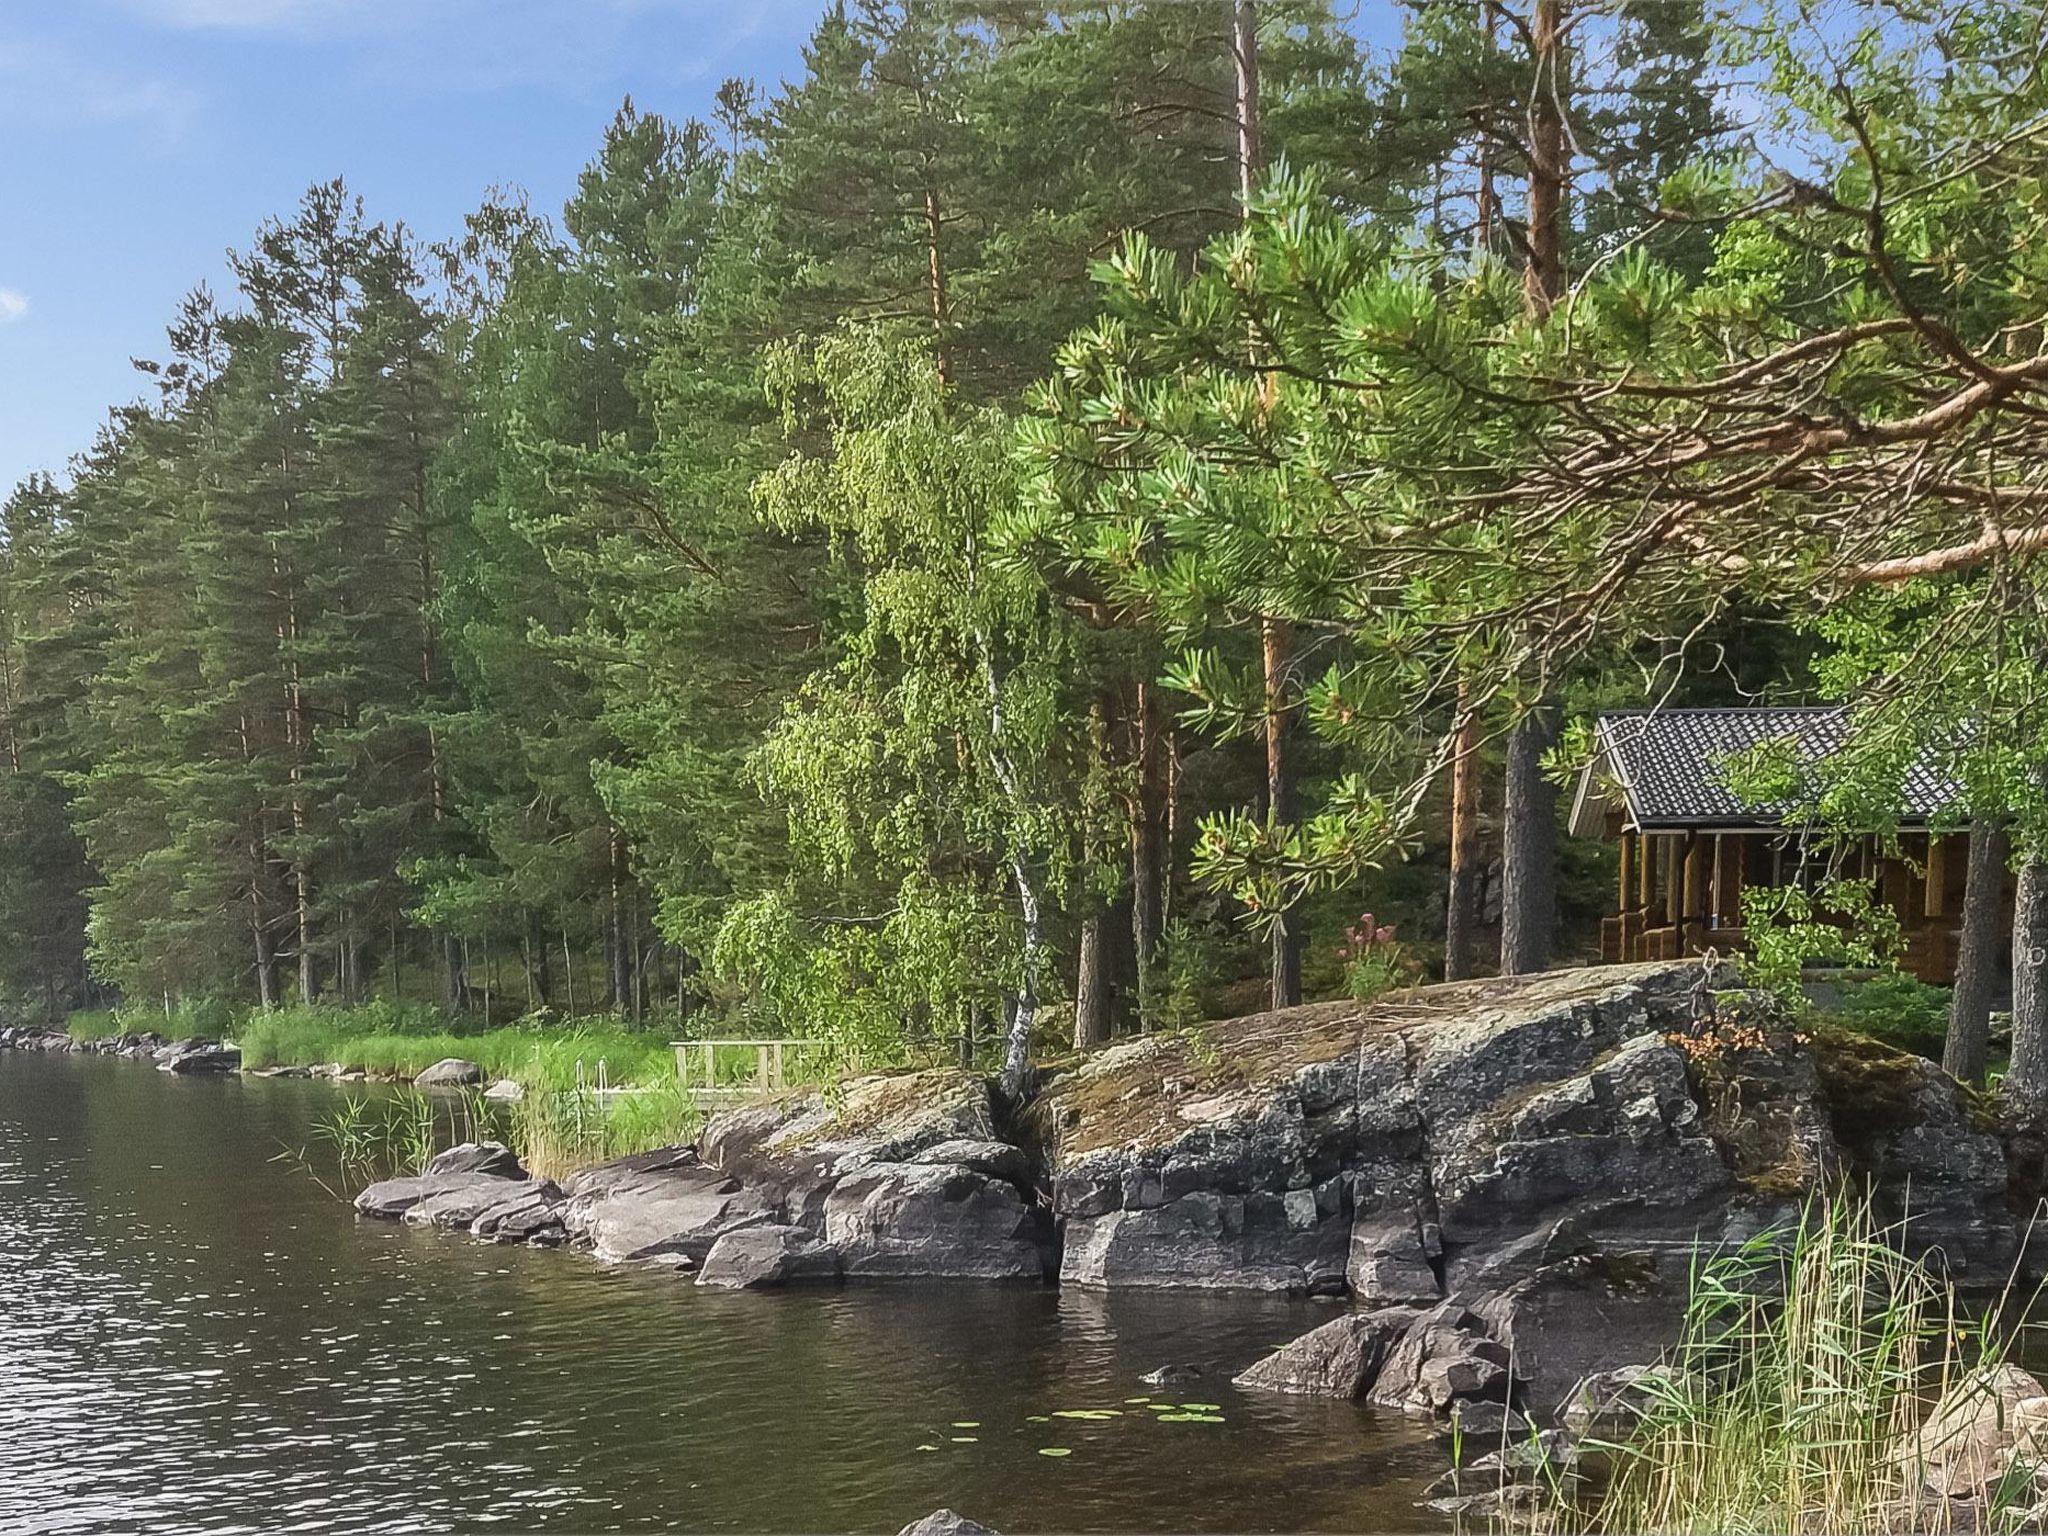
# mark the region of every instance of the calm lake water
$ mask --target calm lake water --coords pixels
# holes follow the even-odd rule
[[[945,1286],[747,1295],[700,1293],[672,1276],[604,1269],[578,1253],[501,1248],[357,1219],[311,1179],[273,1156],[300,1146],[337,1089],[311,1082],[175,1079],[129,1062],[0,1052],[0,1532],[687,1530],[888,1532],[942,1504],[1006,1531],[1408,1530],[1437,1523],[1413,1502],[1444,1456],[1439,1442],[1400,1419],[1346,1405],[1244,1397],[1225,1385],[1229,1372],[1330,1314],[1315,1304]],[[1159,1423],[1142,1407],[1109,1421],[1030,1419],[1062,1410],[1124,1408],[1145,1371],[1170,1360],[1202,1363],[1215,1383],[1179,1396],[1223,1405],[1226,1424]]]

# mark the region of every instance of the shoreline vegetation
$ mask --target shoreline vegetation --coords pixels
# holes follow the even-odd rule
[[[534,1170],[556,1177],[593,1163],[693,1141],[704,1120],[694,1101],[680,1089],[668,1034],[630,1026],[613,1014],[577,1019],[540,1015],[486,1029],[430,1005],[371,1002],[353,1008],[201,1009],[93,1011],[71,1015],[63,1031],[83,1046],[147,1032],[163,1040],[216,1039],[237,1047],[244,1072],[320,1076],[406,1089],[412,1102],[346,1097],[329,1119],[323,1140],[341,1162],[341,1172],[359,1182],[396,1172],[416,1172],[444,1147],[483,1131],[508,1141]],[[423,1071],[449,1059],[476,1064],[486,1084],[430,1092],[409,1087]],[[484,1085],[515,1083],[517,1095],[486,1102]]]

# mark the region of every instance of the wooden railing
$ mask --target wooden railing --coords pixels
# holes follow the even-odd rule
[[[821,1048],[824,1041],[786,1038],[766,1039],[723,1038],[672,1042],[682,1089],[704,1099],[732,1099],[778,1091],[787,1086],[787,1054]],[[752,1084],[720,1084],[717,1070],[720,1055],[750,1050],[755,1054],[755,1070]]]

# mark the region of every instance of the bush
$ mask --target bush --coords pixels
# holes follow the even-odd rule
[[[1951,994],[1950,989],[1925,983],[1904,973],[1886,972],[1845,985],[1839,1001],[1830,1011],[1840,1024],[1935,1060],[1940,1060],[1945,1040]]]

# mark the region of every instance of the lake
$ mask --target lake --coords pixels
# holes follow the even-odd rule
[[[1341,1404],[1239,1395],[1228,1374],[1330,1315],[1328,1304],[1157,1293],[1117,1295],[965,1285],[711,1294],[667,1273],[606,1269],[580,1253],[509,1248],[358,1219],[281,1151],[302,1148],[340,1089],[324,1082],[177,1078],[113,1059],[0,1052],[0,1532],[326,1532],[735,1530],[888,1532],[943,1504],[1003,1531],[1387,1530],[1440,1525],[1414,1502],[1446,1458],[1443,1441],[1399,1417]],[[1155,1392],[1138,1381],[1152,1367],[1185,1360],[1209,1371],[1198,1390]],[[1220,1404],[1225,1423],[1167,1422],[1137,1397]],[[1114,1418],[1058,1418],[1076,1410],[1118,1411]]]

